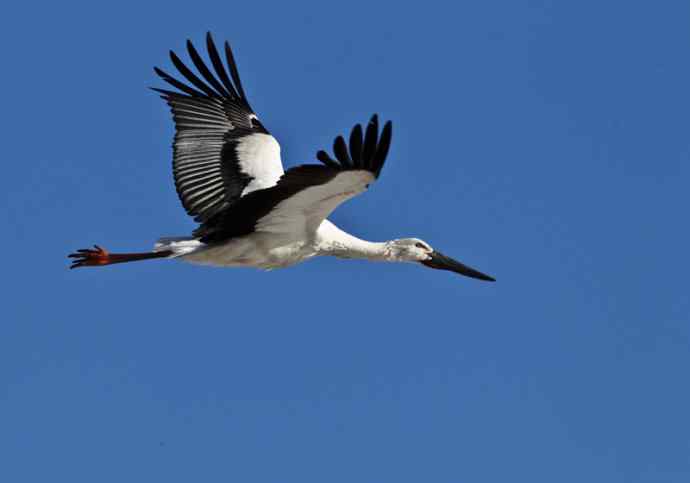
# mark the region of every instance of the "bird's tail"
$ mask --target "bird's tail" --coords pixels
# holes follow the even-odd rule
[[[111,253],[95,244],[93,249],[80,249],[75,252],[68,255],[69,258],[73,259],[70,269],[89,266],[100,266],[158,258],[167,258],[175,253],[171,250],[159,250],[150,252],[134,253]]]
[[[154,247],[154,252],[165,251],[171,251],[175,257],[185,255],[194,251],[204,246],[196,237],[190,237],[178,236],[176,237],[165,237],[159,238]]]

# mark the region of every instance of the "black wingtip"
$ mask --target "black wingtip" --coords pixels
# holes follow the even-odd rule
[[[235,86],[237,93],[244,104],[251,110],[245,93],[240,78],[238,69],[230,43],[226,40],[224,44],[224,48],[227,62],[233,82]]]
[[[215,42],[212,34],[211,31],[207,31],[206,34],[205,39],[207,47],[209,46],[209,44],[213,46],[215,49]]]
[[[195,48],[191,39],[186,39],[186,47],[188,52],[195,51]]]
[[[162,89],[150,86],[147,88],[155,92],[163,99],[167,100],[169,97],[169,91]]]
[[[360,124],[356,124],[351,131],[349,142],[350,154],[354,164],[358,165],[361,164],[363,143],[363,133],[362,128]]]
[[[343,136],[337,136],[334,142],[333,149],[336,158],[345,169],[349,168],[354,167],[353,163],[349,156],[348,149]]]
[[[331,168],[338,169],[340,169],[340,165],[329,156],[325,151],[321,150],[319,150],[316,155],[317,159],[325,165]]]
[[[377,177],[379,176],[389,150],[391,144],[392,134],[392,121],[388,120],[385,124],[381,133],[376,151],[373,160],[373,164]]]
[[[377,177],[379,176],[390,147],[392,132],[392,121],[387,121],[379,136],[379,117],[375,112],[370,119],[364,131],[359,123],[352,128],[349,138],[349,147],[343,136],[337,136],[334,141],[333,150],[337,163],[331,158],[323,151],[317,152],[317,159],[328,166],[344,169],[362,169],[370,171]]]

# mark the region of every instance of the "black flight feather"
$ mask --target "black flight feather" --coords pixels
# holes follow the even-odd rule
[[[246,96],[243,89],[238,70],[232,51],[228,42],[226,40],[225,45],[225,49],[226,57],[229,69],[236,88],[240,98],[249,106]]]
[[[166,82],[170,84],[174,87],[187,94],[194,97],[201,97],[205,95],[204,93],[196,90],[184,84],[157,67],[154,67],[154,71]],[[163,91],[154,88],[154,90]]]
[[[239,97],[235,88],[230,80],[214,43],[210,32],[208,32],[206,39],[208,53],[215,70],[218,76],[228,92],[230,93],[230,97],[238,99]]]
[[[354,164],[359,165],[361,164],[362,157],[363,137],[361,125],[357,123],[353,128],[351,132],[350,139],[350,154],[352,158]]]
[[[185,65],[177,56],[173,51],[170,51],[170,58],[177,69],[183,76],[197,88],[202,91],[208,96],[212,98],[219,97],[219,94],[211,89],[207,84],[202,81],[189,69]]]
[[[229,97],[230,95],[226,90],[209,70],[194,47],[191,41],[187,39],[187,49],[191,59],[199,72],[210,85],[223,97]]]
[[[349,156],[346,144],[342,136],[337,136],[334,142],[333,148],[335,156],[344,168],[349,168],[354,167],[353,163]]]
[[[341,170],[356,169],[368,170],[378,177],[382,168],[390,146],[392,135],[392,125],[391,121],[386,122],[379,140],[378,129],[378,115],[373,115],[367,126],[365,135],[362,140],[362,127],[358,124],[353,127],[350,135],[349,150],[344,138],[340,136],[336,137],[333,147],[336,161],[323,151],[317,152],[316,158],[327,166],[332,168],[336,167]]]

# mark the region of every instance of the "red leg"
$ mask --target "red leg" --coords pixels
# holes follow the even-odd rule
[[[169,250],[154,252],[133,253],[119,254],[110,253],[106,250],[95,244],[93,249],[80,249],[75,252],[68,255],[68,257],[73,259],[70,269],[88,266],[100,266],[157,258],[164,258],[170,256],[173,252]]]

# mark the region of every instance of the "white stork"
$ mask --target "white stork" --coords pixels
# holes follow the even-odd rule
[[[225,43],[227,71],[209,32],[206,38],[208,54],[215,76],[191,43],[187,41],[188,53],[200,76],[194,73],[171,50],[170,55],[173,64],[188,83],[184,83],[158,68],[153,69],[166,82],[178,90],[155,89],[170,106],[176,129],[173,146],[173,171],[176,190],[185,209],[200,224],[191,237],[161,238],[150,253],[112,253],[96,245],[91,249],[80,249],[68,256],[73,259],[71,267],[99,266],[157,258],[178,259],[197,264],[230,267],[246,266],[270,269],[290,266],[316,256],[327,255],[338,257],[400,262],[417,262],[432,268],[452,271],[470,277],[490,281],[494,279],[440,253],[423,240],[412,238],[399,239],[383,242],[368,242],[345,232],[326,219],[337,206],[367,189],[379,176],[390,146],[392,131],[391,121],[386,122],[379,136],[378,118],[374,114],[364,130],[358,123],[351,131],[348,145],[342,136],[336,137],[333,148],[335,160],[322,150],[315,155],[322,164],[305,164],[283,171],[278,142],[261,123],[247,100],[229,44]]]

